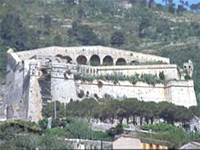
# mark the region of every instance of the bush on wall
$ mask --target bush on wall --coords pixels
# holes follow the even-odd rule
[[[159,74],[159,78],[157,75],[147,74],[143,74],[141,75],[137,74],[130,76],[115,73],[115,74],[98,75],[91,75],[87,74],[77,73],[78,74],[74,74],[74,80],[79,80],[91,82],[96,79],[96,80],[113,81],[114,84],[118,83],[118,81],[128,81],[133,84],[136,84],[138,81],[147,83],[148,84],[155,85],[157,83],[165,83],[164,73]]]

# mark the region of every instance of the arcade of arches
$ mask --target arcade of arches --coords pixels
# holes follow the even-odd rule
[[[93,55],[89,58],[87,60],[86,56],[82,55],[80,55],[76,58],[76,62],[81,65],[85,65],[90,64],[92,66],[107,65],[126,65],[128,64],[126,60],[123,58],[118,58],[115,63],[114,60],[110,55],[105,56],[102,61],[101,63],[101,58],[97,55],[95,54]],[[138,63],[139,62],[134,60],[130,62],[130,65],[134,65]],[[72,59],[69,57],[68,59],[69,59],[71,63]]]

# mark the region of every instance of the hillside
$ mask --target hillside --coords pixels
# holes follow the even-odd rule
[[[102,45],[116,47],[134,51],[154,54],[171,58],[172,63],[176,63],[180,65],[189,59],[193,60],[195,67],[194,76],[196,93],[198,97],[200,89],[200,79],[200,63],[199,65],[200,47],[199,43],[200,35],[200,14],[182,8],[177,9],[171,5],[165,6],[158,4],[152,3],[151,6],[145,1],[132,1],[132,7],[128,9],[124,8],[124,3],[120,0],[46,0],[22,0],[18,1],[14,0],[0,0],[0,46],[0,61],[1,59],[0,68],[2,73],[0,75],[1,81],[5,74],[5,52],[8,47],[13,47],[17,51],[26,50],[34,48],[56,45],[60,46],[93,45]]]

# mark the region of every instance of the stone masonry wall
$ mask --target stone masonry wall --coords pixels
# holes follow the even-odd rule
[[[196,106],[197,106],[197,102],[195,93],[194,88],[193,80],[187,80],[189,81],[182,80],[178,80],[180,81],[172,81],[168,82],[167,86],[166,86],[165,90],[167,94],[166,95],[166,99],[167,97],[168,101],[174,103],[176,105],[182,106],[184,104],[185,107]]]
[[[158,102],[165,101],[173,103],[177,105],[186,106],[184,107],[197,106],[196,99],[193,85],[193,81],[171,81],[166,85],[162,84],[150,85],[146,83],[140,82],[138,82],[134,85],[127,81],[120,81],[116,84],[115,84],[111,81],[103,81],[101,80],[100,82],[103,82],[102,87],[99,87],[98,82],[100,81],[94,80],[96,81],[91,82],[75,81],[72,79],[64,80],[56,78],[53,82],[55,86],[51,88],[53,92],[53,97],[52,99],[61,101],[62,102],[67,103],[71,101],[69,100],[80,100],[89,97],[95,97],[104,98],[108,96],[118,99],[131,98],[137,98],[138,100],[147,101],[145,102],[151,101]],[[84,97],[80,98],[76,95],[79,91],[83,91],[84,93]]]
[[[5,91],[5,104],[7,108],[7,119],[19,119],[37,121],[42,118],[41,114],[43,99],[44,96],[49,96],[46,101],[53,101],[57,100],[64,103],[67,103],[74,100],[81,100],[88,97],[98,98],[111,97],[121,100],[125,98],[137,98],[138,100],[159,102],[164,101],[172,102],[177,105],[188,107],[197,105],[194,89],[193,80],[185,81],[180,80],[179,74],[177,69],[177,65],[173,65],[169,64],[169,59],[157,56],[136,53],[129,51],[118,50],[113,48],[98,46],[89,46],[87,47],[72,47],[68,48],[60,47],[52,47],[28,51],[15,53],[11,50],[8,51],[7,73]],[[138,74],[149,74],[158,75],[163,71],[167,79],[171,80],[166,85],[162,84],[150,85],[145,83],[139,82],[133,85],[133,84],[127,81],[120,81],[116,83],[112,81],[100,81],[95,80],[92,82],[74,81],[73,74],[78,72],[91,74],[95,75],[102,74],[121,73],[128,76]],[[135,60],[140,62],[151,61],[162,61],[168,64],[152,65],[147,65],[107,66],[101,66],[95,67],[84,65],[77,65],[76,59],[79,55],[83,55],[87,57],[87,65],[92,55],[99,55],[101,63],[102,63],[104,57],[108,55],[112,56],[114,63],[119,58],[124,57],[128,63]],[[61,54],[65,56],[69,55],[72,59],[74,63],[73,64],[61,62],[55,58],[57,54]],[[47,83],[48,87],[47,92],[44,86],[41,89],[41,81],[44,73],[48,75]],[[84,93],[82,96],[79,95],[80,91]]]
[[[123,58],[129,63],[132,61],[144,62],[155,61],[161,61],[165,63],[169,64],[170,62],[169,58],[166,58],[158,56],[146,54],[138,53],[130,51],[121,50],[113,48],[100,46],[82,46],[80,47],[53,47],[43,48],[32,50],[20,52],[15,53],[19,56],[19,57],[21,60],[30,59],[34,57],[35,56],[46,56],[47,58],[54,57],[59,54],[63,56],[69,56],[72,58],[72,62],[74,63],[78,63],[76,61],[77,57],[82,55],[86,57],[87,59],[87,64],[89,64],[89,61],[93,54],[94,55],[98,55],[100,58],[100,62],[102,65],[103,59],[106,56],[110,56],[113,58],[114,64],[115,64],[118,58]]]

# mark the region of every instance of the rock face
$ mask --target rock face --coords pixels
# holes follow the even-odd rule
[[[188,70],[187,76],[192,76],[193,65],[191,61],[183,66],[187,66],[183,69],[184,74],[179,71],[179,70],[176,64],[170,64],[170,59],[157,56],[149,55],[99,46],[89,46],[87,47],[52,47],[15,53],[11,50],[8,51],[7,73],[5,89],[4,102],[7,108],[7,119],[19,119],[37,121],[42,118],[41,112],[43,103],[54,101],[59,101],[65,103],[75,100],[81,100],[88,97],[99,98],[104,98],[113,97],[118,99],[131,98],[137,98],[138,100],[159,102],[162,101],[166,101],[187,107],[193,106],[197,105],[194,89],[193,80],[184,80],[183,77]],[[108,80],[92,79],[91,81],[87,81],[83,78],[75,79],[77,74],[83,74],[92,77],[103,75],[107,75],[118,74],[128,76],[147,74],[155,75],[159,77],[161,72],[167,81],[165,84],[156,84],[152,85],[142,82],[132,83],[126,80],[115,82]]]

